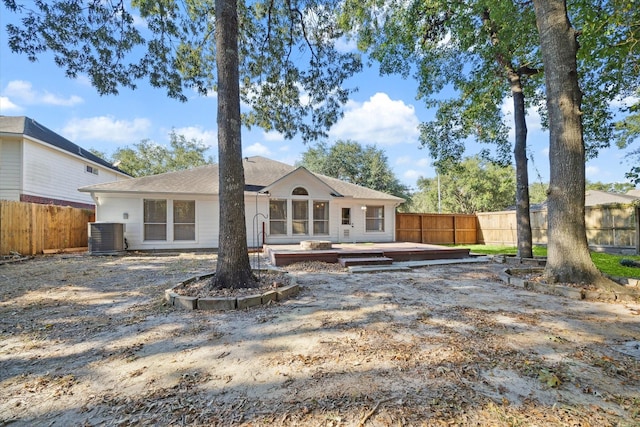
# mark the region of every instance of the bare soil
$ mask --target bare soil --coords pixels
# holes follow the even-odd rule
[[[510,287],[497,279],[498,264],[479,264],[434,266],[401,273],[350,274],[342,269],[309,265],[289,267],[303,289],[297,298],[244,311],[219,312],[181,311],[165,305],[162,291],[182,281],[214,271],[215,254],[189,253],[169,255],[130,254],[122,257],[93,257],[86,255],[55,255],[0,266],[0,426],[46,425],[51,426],[195,425],[290,426],[487,425],[640,426],[640,304],[578,301]]]

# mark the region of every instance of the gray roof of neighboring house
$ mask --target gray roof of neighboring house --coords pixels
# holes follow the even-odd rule
[[[185,170],[125,180],[82,187],[78,190],[83,192],[136,193],[192,194],[214,195],[219,193],[218,170],[218,164],[213,164]],[[252,192],[257,192],[289,174],[301,170],[314,176],[330,188],[338,196],[365,199],[382,199],[390,201],[403,202],[401,198],[353,184],[331,177],[313,173],[302,167],[296,167],[259,156],[245,158],[243,163],[245,179],[245,191]]]
[[[631,190],[624,194],[608,192],[597,190],[587,190],[585,193],[585,207],[609,204],[628,204],[640,199],[640,190]],[[547,208],[547,200],[538,204],[533,204],[529,207],[531,211],[535,211],[542,210]],[[511,206],[505,210],[516,210],[515,206]]]
[[[82,148],[51,130],[30,118],[25,116],[0,116],[0,133],[22,135],[28,136],[77,156],[81,157],[123,174],[128,175],[124,172],[103,159]]]
[[[635,200],[637,200],[640,196],[636,196],[625,194],[614,193],[596,190],[587,190],[585,196],[585,206],[593,206],[607,204],[612,204],[616,203],[625,204],[631,203]]]

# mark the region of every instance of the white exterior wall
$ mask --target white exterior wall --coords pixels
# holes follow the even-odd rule
[[[318,180],[305,178],[309,176],[302,175],[283,180],[269,189],[269,194],[245,193],[245,215],[248,247],[259,247],[263,244],[296,244],[303,240],[328,240],[334,243],[375,242],[391,242],[395,240],[395,202],[383,201],[372,199],[355,199],[347,197],[335,197],[330,194],[331,190]],[[102,222],[116,222],[125,224],[125,235],[129,250],[213,249],[218,247],[219,237],[219,209],[217,196],[198,196],[146,194],[133,194],[129,195],[101,193],[96,195],[96,220]],[[143,199],[167,200],[167,241],[144,241]],[[196,200],[196,239],[192,241],[173,241],[173,200]],[[287,200],[287,235],[271,235],[269,224],[269,202],[273,199]],[[309,204],[309,235],[292,234],[292,202],[294,200],[306,200]],[[325,201],[329,203],[329,234],[313,235],[313,214],[312,205],[313,201]],[[366,211],[361,208],[367,206],[384,206],[384,232],[369,232],[365,231]],[[345,227],[341,223],[341,212],[344,207],[351,208],[351,224],[346,226],[349,230],[348,238],[343,237]],[[299,186],[307,190],[309,196],[291,196],[292,191]],[[261,234],[264,225],[266,237]]]
[[[153,194],[141,195],[112,195],[103,193],[98,195],[96,199],[96,222],[115,222],[125,224],[125,236],[129,250],[156,250],[179,249],[206,249],[217,248],[219,227],[217,198],[210,197],[178,196]],[[144,241],[144,199],[167,200],[167,241]],[[195,241],[173,241],[173,200],[194,200],[196,209]]]
[[[23,142],[22,156],[24,160],[22,173],[23,179],[22,194],[89,204],[94,204],[89,194],[79,192],[78,188],[83,186],[115,181],[123,178],[122,175],[86,159],[77,158],[66,152],[26,139]],[[98,175],[86,171],[87,164],[98,169]]]
[[[20,200],[21,178],[21,170],[22,158],[21,145],[20,141],[6,138],[0,138],[0,199],[18,201]]]
[[[335,243],[370,242],[389,242],[395,240],[395,214],[396,204],[392,202],[383,202],[379,200],[354,199],[347,197],[335,197],[330,194],[330,189],[321,182],[315,179],[303,179],[310,176],[301,172],[299,176],[292,175],[269,189],[269,199],[287,199],[287,235],[273,235],[269,233],[269,223],[266,219],[266,229],[267,233],[266,240],[267,244],[283,244],[298,243],[303,240],[315,239],[320,240],[328,240]],[[292,214],[292,202],[294,200],[309,200],[309,235],[293,235],[291,226]],[[329,234],[313,235],[313,215],[312,205],[313,201],[329,201]],[[365,212],[362,207],[367,205],[384,206],[385,216],[384,232],[366,232]],[[350,227],[342,226],[341,215],[342,208],[351,208],[351,223]],[[292,196],[292,191],[297,187],[304,187],[310,195],[307,196]],[[349,236],[345,237],[344,228],[349,228]],[[268,201],[263,212],[268,213]]]
[[[266,232],[268,233],[269,225],[268,221],[269,207],[269,197],[263,194],[245,193],[245,215],[247,235],[247,245],[251,248],[261,247],[265,242],[265,237],[262,233],[263,225]]]

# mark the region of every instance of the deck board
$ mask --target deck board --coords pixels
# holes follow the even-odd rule
[[[398,242],[392,243],[362,244],[334,244],[332,250],[301,250],[299,245],[265,245],[264,250],[273,265],[278,266],[283,266],[298,262],[311,261],[318,261],[332,263],[338,263],[339,258],[357,257],[355,258],[384,257],[390,258],[395,262],[430,260],[441,259],[459,259],[469,257],[469,249],[433,245]]]

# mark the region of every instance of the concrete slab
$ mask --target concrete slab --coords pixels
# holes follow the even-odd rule
[[[388,272],[396,271],[407,272],[412,270],[409,267],[397,265],[368,265],[364,266],[362,265],[358,266],[354,266],[348,267],[350,273],[365,273]]]
[[[481,256],[477,257],[473,257],[454,259],[445,259],[427,260],[411,261],[399,262],[395,262],[394,265],[404,266],[410,268],[418,268],[427,266],[438,265],[460,264],[463,263],[485,263],[491,261],[491,257],[485,256]]]

